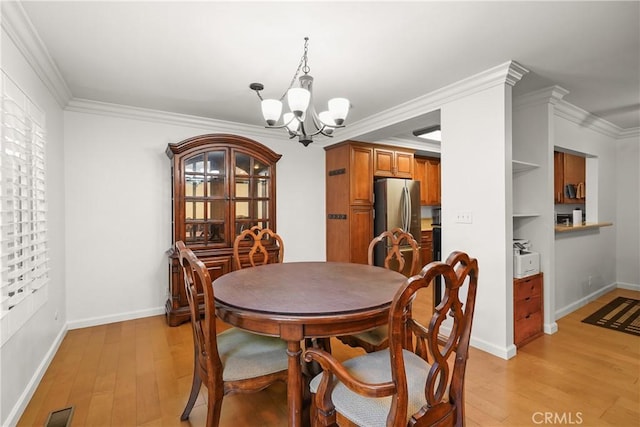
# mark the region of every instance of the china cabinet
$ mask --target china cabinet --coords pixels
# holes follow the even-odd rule
[[[276,186],[276,162],[282,157],[258,142],[239,136],[223,134],[210,134],[190,138],[181,142],[169,144],[166,153],[171,161],[172,187],[172,248],[168,249],[169,267],[169,284],[168,299],[165,307],[167,324],[174,326],[189,320],[189,310],[174,242],[182,240],[206,265],[213,280],[232,270],[233,243],[236,236],[246,229],[256,226],[275,230]]]

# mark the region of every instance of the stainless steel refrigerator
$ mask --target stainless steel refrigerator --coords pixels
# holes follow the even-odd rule
[[[411,234],[419,244],[421,237],[420,182],[407,179],[387,178],[374,181],[374,237],[385,231],[398,227]],[[376,248],[374,254],[374,264],[380,266],[384,266],[384,260],[388,250],[381,242]],[[405,258],[405,266],[403,273],[408,274],[413,256],[409,245],[401,249]]]

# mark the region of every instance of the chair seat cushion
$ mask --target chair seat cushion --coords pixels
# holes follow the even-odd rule
[[[251,378],[281,371],[287,370],[288,364],[286,351],[287,347],[286,342],[278,338],[264,336],[248,332],[238,328],[231,328],[217,335],[218,350],[223,366],[223,381],[232,381]]]
[[[336,411],[352,422],[360,426],[374,427],[379,426],[384,427],[391,404],[392,397],[372,398],[361,396],[353,392],[339,381],[333,390],[332,398]],[[391,366],[389,349],[363,355],[346,361],[342,364],[350,374],[361,381],[369,383],[379,383],[391,381]],[[427,362],[412,352],[403,351],[408,388],[409,399],[407,420],[426,403],[424,389],[430,366]],[[318,374],[310,383],[311,392],[316,393],[322,374]]]
[[[371,344],[375,346],[379,345],[388,338],[388,325],[384,325],[374,329],[364,332],[352,335],[355,337],[363,341]]]

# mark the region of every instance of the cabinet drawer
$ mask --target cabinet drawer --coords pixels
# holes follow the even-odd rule
[[[514,302],[525,300],[527,298],[541,297],[540,296],[542,293],[542,286],[543,282],[541,273],[526,278],[520,279],[514,279]]]
[[[430,231],[422,231],[421,233],[421,237],[420,242],[423,247],[426,245],[432,245],[433,241],[432,232]]]
[[[514,309],[514,319],[517,321],[526,318],[531,315],[542,311],[542,302],[540,296],[536,297],[528,297],[523,300],[516,301]]]
[[[528,315],[529,316],[516,321],[514,326],[514,343],[519,346],[524,341],[532,337],[542,334],[542,312],[539,311]]]

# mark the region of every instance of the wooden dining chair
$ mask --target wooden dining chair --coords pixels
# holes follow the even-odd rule
[[[409,277],[417,273],[420,265],[420,256],[418,243],[410,233],[404,231],[400,228],[394,228],[383,232],[371,241],[368,248],[368,265],[374,265],[374,256],[377,245],[385,245],[388,250],[384,259],[384,268],[391,269],[401,272],[405,270],[405,265],[408,259],[403,254],[403,248],[409,247],[411,252],[410,267],[408,271]],[[381,350],[388,347],[388,325],[384,325],[374,329],[357,334],[337,337],[341,342],[352,347],[360,347],[369,353]]]
[[[310,389],[314,396],[312,406],[312,426],[335,426],[338,419],[341,426],[352,425],[372,427],[429,426],[463,426],[465,422],[464,399],[464,383],[478,278],[478,263],[463,252],[453,252],[445,262],[433,262],[424,267],[419,274],[407,279],[394,297],[390,310],[390,341],[388,349],[363,355],[341,363],[330,354],[320,349],[307,349],[304,360],[317,362],[324,370],[310,382]],[[433,279],[440,275],[444,278],[445,288],[442,302],[436,307],[428,325],[422,324],[409,308],[417,292],[429,286]]]
[[[254,226],[241,232],[234,241],[233,250],[233,256],[235,264],[235,269],[238,270],[250,266],[262,265],[274,262],[283,262],[284,254],[284,243],[280,236],[272,230],[268,228],[263,229],[258,226]],[[249,246],[248,253],[241,249]],[[275,253],[276,254],[270,256],[269,252]]]
[[[194,368],[191,392],[181,417],[183,421],[188,419],[203,382],[208,393],[206,426],[218,427],[220,418],[223,396],[234,393],[245,393],[259,391],[278,381],[286,382],[288,365],[285,342],[277,338],[258,335],[234,327],[217,334],[213,285],[207,268],[181,240],[176,244],[183,273],[187,298],[190,310],[194,344]],[[204,317],[199,314],[198,293],[204,294]]]

